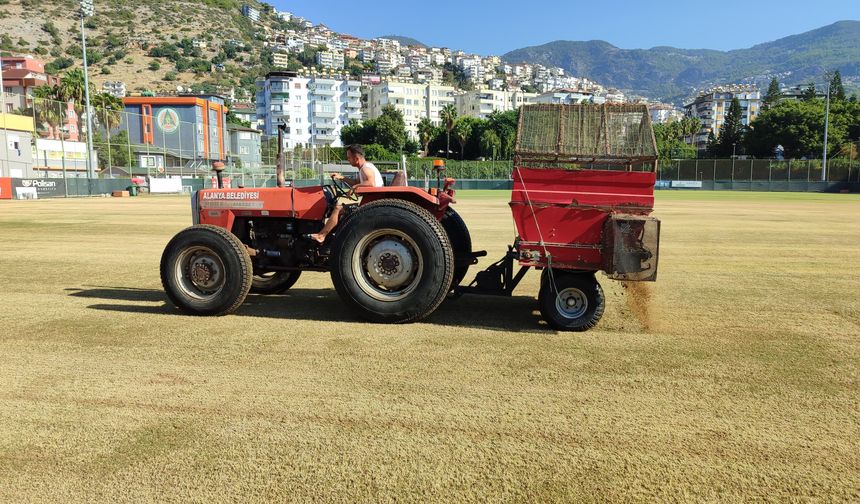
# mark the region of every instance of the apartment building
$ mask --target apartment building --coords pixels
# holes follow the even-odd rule
[[[591,91],[570,89],[561,89],[542,93],[534,99],[534,103],[563,104],[594,103],[603,103],[606,101],[598,97]]]
[[[684,106],[686,116],[700,119],[702,128],[696,138],[697,148],[701,150],[706,148],[709,133],[713,132],[715,138],[719,138],[720,131],[733,99],[738,98],[742,110],[741,121],[744,126],[748,126],[760,114],[761,102],[761,94],[757,87],[751,86],[737,86],[726,86],[713,88],[700,94],[690,103]]]
[[[421,119],[427,117],[434,125],[441,125],[439,114],[442,108],[449,104],[456,105],[454,87],[428,84],[419,84],[388,81],[368,87],[368,118],[372,119],[380,116],[384,107],[390,105],[403,114],[405,124],[408,132],[413,139],[418,139],[418,131],[417,126]]]
[[[102,84],[102,92],[106,93],[118,98],[124,98],[127,94],[127,89],[125,83],[121,81],[107,81]]]
[[[344,68],[344,56],[342,52],[332,51],[321,51],[316,54],[316,60],[317,64],[324,68],[339,70]]]
[[[2,65],[2,78],[4,90],[4,103],[0,104],[0,113],[9,113],[16,109],[32,106],[32,91],[35,87],[58,84],[60,78],[46,74],[44,67],[44,62],[28,56],[22,57],[0,57],[0,65]]]
[[[243,4],[241,9],[242,15],[254,22],[259,22],[260,11],[257,9],[247,4]]]
[[[360,82],[356,81],[330,78],[300,76],[293,72],[272,72],[263,79],[257,81],[257,94],[256,98],[257,118],[262,124],[263,135],[276,137],[278,124],[282,123],[286,124],[286,146],[290,148],[300,145],[324,145],[341,146],[340,131],[344,125],[361,119]]]
[[[289,55],[284,52],[272,52],[273,62],[274,67],[287,68],[289,64]]]
[[[465,92],[456,96],[456,102],[458,114],[484,119],[494,112],[502,112],[516,109],[525,104],[536,102],[537,94],[520,91],[506,91],[483,88],[478,90]]]

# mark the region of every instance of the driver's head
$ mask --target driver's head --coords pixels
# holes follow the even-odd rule
[[[351,144],[346,149],[347,158],[351,166],[359,168],[364,164],[365,160],[364,150],[362,146],[358,144]]]

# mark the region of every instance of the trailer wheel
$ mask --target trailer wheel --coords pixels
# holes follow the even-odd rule
[[[605,307],[605,298],[601,287],[592,272],[577,273],[554,269],[550,275],[546,269],[542,275],[539,296],[539,305],[542,316],[549,325],[558,330],[565,331],[585,331],[595,326],[603,315]]]
[[[469,231],[465,223],[459,214],[453,208],[448,207],[440,222],[447,233],[453,251],[455,264],[452,285],[452,289],[459,285],[466,275],[472,260],[472,244]]]
[[[414,322],[431,314],[443,301],[450,288],[454,270],[454,257],[447,234],[436,218],[426,210],[416,204],[402,200],[386,199],[361,206],[337,234],[331,248],[334,255],[331,270],[332,281],[340,297],[362,317],[375,322],[398,323]]]
[[[252,284],[250,292],[257,294],[276,294],[284,292],[291,288],[297,281],[301,275],[301,271],[273,271],[258,274],[253,276]]]
[[[168,243],[162,256],[160,267],[162,283],[169,300],[179,309],[192,315],[224,315],[232,312],[242,304],[248,294],[252,281],[252,262],[242,242],[234,235],[224,228],[208,225],[195,225],[180,232]]]

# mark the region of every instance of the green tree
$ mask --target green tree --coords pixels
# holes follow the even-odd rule
[[[717,140],[714,134],[713,130],[710,130],[707,139],[706,152],[709,157],[715,157],[717,152]]]
[[[446,133],[446,157],[450,156],[450,137],[455,125],[457,118],[457,112],[455,106],[452,104],[447,104],[440,110],[440,118],[443,122]]]
[[[748,152],[754,156],[772,157],[774,148],[778,145],[782,145],[785,156],[791,158],[819,156],[823,148],[824,113],[825,105],[821,99],[813,101],[784,101],[764,112],[754,121],[746,137],[745,143]],[[831,104],[828,143],[828,152],[838,152],[850,138],[852,122],[860,118],[850,104],[838,102]]]
[[[501,141],[493,129],[486,129],[481,133],[480,142],[481,155],[487,158],[496,159],[501,149]]]
[[[464,159],[466,143],[469,139],[472,133],[472,123],[463,117],[457,120],[452,131],[460,146],[461,152],[460,160]]]
[[[102,170],[113,166],[126,167],[130,167],[129,161],[130,145],[129,139],[127,131],[123,130],[110,137],[109,141],[98,132],[93,135],[93,142],[97,155],[99,169]]]
[[[56,85],[43,85],[33,89],[34,106],[36,115],[36,119],[39,125],[47,125],[47,139],[56,139],[60,137],[60,133],[58,127],[62,122],[65,117],[65,111],[63,106],[60,88]]]
[[[91,98],[91,105],[94,110],[94,116],[97,122],[109,130],[114,130],[120,125],[124,106],[121,99],[107,93],[96,93]]]
[[[834,73],[831,79],[830,84],[830,92],[831,100],[843,102],[846,100],[846,93],[842,82],[841,75],[840,71],[837,69]]]
[[[407,134],[405,124],[402,113],[394,108],[391,104],[383,107],[381,116],[376,119],[375,124],[375,132],[372,143],[378,144],[393,152],[400,152],[404,150],[407,138]]]
[[[763,99],[762,104],[762,110],[765,110],[770,107],[778,103],[781,97],[781,93],[778,81],[775,76],[771,81],[767,91]]]
[[[801,99],[804,101],[812,101],[817,98],[817,94],[815,84],[814,82],[811,82],[801,95]]]
[[[420,144],[423,148],[425,157],[429,155],[429,144],[435,136],[438,128],[432,124],[432,122],[427,117],[423,117],[417,126]]]
[[[745,128],[742,122],[742,111],[740,103],[737,98],[733,98],[730,105],[721,128],[716,148],[716,155],[726,157],[736,154],[738,146],[743,147],[742,144]]]
[[[502,112],[495,111],[487,117],[488,127],[494,131],[500,141],[501,147],[499,153],[499,158],[505,159],[509,159],[513,157],[514,150],[519,117],[519,109]]]

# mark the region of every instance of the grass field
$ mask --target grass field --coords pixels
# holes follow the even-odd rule
[[[159,256],[170,237],[191,222],[187,197],[0,202],[0,502],[523,501],[860,501],[860,197],[854,195],[661,192],[655,214],[663,220],[659,281],[633,298],[616,283],[604,279],[608,309],[597,329],[577,335],[549,331],[536,314],[537,273],[529,273],[513,298],[466,297],[445,303],[427,322],[406,326],[379,326],[358,322],[343,309],[326,274],[307,273],[287,296],[251,297],[234,316],[192,319],[166,306],[158,275]],[[475,246],[490,251],[483,265],[503,253],[514,232],[504,193],[461,193],[457,207],[472,230]]]

